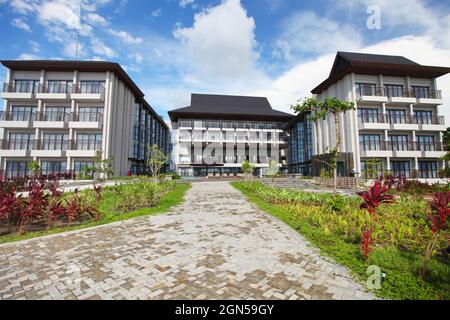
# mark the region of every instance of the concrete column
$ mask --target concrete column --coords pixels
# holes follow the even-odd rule
[[[382,74],[380,74],[378,78],[379,82],[378,84],[381,89],[384,85],[384,78]]]
[[[405,89],[409,91],[411,88],[411,80],[410,76],[406,76],[406,82],[407,88]]]
[[[387,157],[386,160],[386,170],[389,171],[391,170],[391,164],[390,157]]]

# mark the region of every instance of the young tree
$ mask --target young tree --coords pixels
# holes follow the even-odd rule
[[[274,186],[275,178],[279,176],[280,175],[279,171],[279,167],[277,161],[273,160],[271,160],[269,164],[269,166],[267,170],[267,176],[271,178],[272,182],[272,186]]]
[[[246,160],[242,162],[241,168],[244,174],[245,179],[248,180],[248,177],[252,175],[254,170],[254,166],[247,160]]]
[[[41,168],[40,167],[39,161],[35,160],[31,161],[30,161],[28,165],[28,168],[32,174],[36,177],[40,176],[39,175],[39,172]]]
[[[168,161],[168,157],[164,152],[163,150],[159,148],[159,146],[155,144],[156,145],[149,145],[148,148],[148,157],[146,163],[147,167],[149,171],[152,175],[154,180],[156,180],[159,172],[166,163]]]
[[[337,158],[338,160],[340,146],[342,141],[341,132],[340,114],[355,109],[355,104],[352,102],[339,100],[335,97],[331,98],[328,97],[323,100],[319,100],[315,98],[307,98],[290,107],[298,114],[309,114],[311,121],[316,122],[320,120],[325,120],[328,115],[330,115],[334,118],[336,141],[335,145],[331,150],[332,157],[335,159],[333,166],[334,186],[334,193],[337,194]]]

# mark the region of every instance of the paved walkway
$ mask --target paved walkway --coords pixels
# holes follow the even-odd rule
[[[345,269],[321,258],[302,237],[281,222],[258,210],[226,182],[195,182],[187,194],[185,203],[165,215],[139,218],[96,228],[10,244],[0,246],[0,299],[372,299],[372,294],[366,292],[349,277]]]

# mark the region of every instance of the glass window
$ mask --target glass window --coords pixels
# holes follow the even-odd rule
[[[70,119],[70,112],[71,108],[69,107],[46,107],[45,109],[45,113],[44,120],[47,121],[68,122]]]
[[[9,133],[9,150],[31,150],[33,146],[34,140],[34,133]]]
[[[410,163],[409,161],[391,161],[391,165],[392,173],[395,178],[402,177],[411,178]]]
[[[379,115],[379,110],[374,108],[358,108],[358,114],[359,118],[362,123],[378,123],[380,118]]]
[[[105,85],[105,81],[80,81],[79,87],[79,91],[80,93],[91,94],[98,94],[103,92]]]
[[[68,147],[68,142],[69,134],[67,133],[43,133],[43,138],[41,148],[41,150],[61,150],[66,151]]]
[[[438,178],[438,165],[437,161],[419,161],[419,178],[427,179]]]
[[[361,96],[376,96],[377,94],[377,89],[376,84],[370,83],[357,83],[356,86],[357,89],[357,93]]]
[[[14,84],[13,92],[20,93],[35,93],[37,85],[38,85],[39,81],[40,80],[16,80],[15,79]]]
[[[430,88],[427,86],[412,86],[412,90],[415,97],[418,98],[430,98]]]
[[[102,147],[102,133],[78,133],[77,136],[76,146],[76,150],[90,150],[101,151]]]
[[[5,174],[6,178],[25,177],[29,175],[29,162],[25,161],[6,161],[6,172]]]
[[[390,109],[386,111],[388,111],[389,119],[390,123],[393,124],[405,124],[406,122],[406,114],[407,116],[406,110],[396,109]]]
[[[74,164],[74,170],[76,174],[79,174],[83,169],[83,168],[87,167],[91,167],[93,166],[93,162],[91,161],[75,161]]]
[[[389,85],[385,85],[385,90],[388,97],[403,97],[404,95],[403,89],[403,85],[391,85],[387,84]]]
[[[42,174],[46,174],[65,173],[67,169],[67,163],[64,161],[42,161],[40,166]]]
[[[361,149],[365,151],[372,150],[381,150],[381,135],[377,134],[362,134],[364,135],[360,135],[360,141]]]
[[[389,137],[391,144],[392,150],[397,151],[407,151],[408,149],[408,142],[409,138],[408,135],[390,135]]]
[[[11,121],[34,121],[37,108],[37,107],[33,106],[12,106],[11,110]]]
[[[49,80],[47,83],[47,92],[50,93],[61,94],[68,93],[70,88],[72,87],[72,80]]]
[[[433,115],[432,111],[428,111],[418,110],[416,111],[414,111],[415,118],[418,124],[432,124],[432,121]]]
[[[435,142],[435,138],[434,136],[426,135],[418,135],[417,138],[418,146],[418,150],[421,151],[435,151],[436,147]]]
[[[79,114],[78,121],[83,122],[101,122],[102,120],[101,121],[103,114],[104,108],[100,107],[80,107],[79,110]]]

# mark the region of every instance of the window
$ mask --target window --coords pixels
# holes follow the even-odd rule
[[[80,174],[78,173],[82,172],[83,168],[87,167],[91,167],[93,166],[93,162],[91,161],[75,161],[74,164],[74,170],[76,174]]]
[[[62,173],[66,172],[67,168],[67,163],[64,161],[42,161],[41,164],[41,170],[42,174],[46,174],[47,175],[49,174]]]
[[[103,92],[105,85],[105,81],[80,81],[79,87],[79,91],[80,93],[91,94],[96,94],[103,93]]]
[[[79,110],[79,114],[78,121],[81,122],[99,122],[101,121],[104,109],[101,107],[80,107]]]
[[[69,88],[71,88],[73,82],[70,80],[49,80],[47,83],[47,92],[49,93],[62,94],[67,93],[69,92]]]
[[[35,115],[36,113],[37,107],[33,106],[13,106],[12,108],[11,117],[11,121],[31,121],[35,119]]]
[[[427,86],[412,86],[412,90],[415,97],[418,98],[430,98],[430,88]]]
[[[6,175],[5,173],[6,178],[23,177],[25,177],[29,175],[29,162],[25,161],[7,161],[6,164]]]
[[[38,86],[39,80],[15,80],[14,83],[14,88],[13,92],[20,93],[35,93],[36,88],[37,84]]]
[[[71,108],[69,107],[46,107],[44,120],[47,121],[68,122],[70,119],[70,112]]]
[[[390,138],[391,146],[393,151],[407,151],[408,149],[408,135],[390,135],[389,138]]]
[[[404,95],[403,89],[403,85],[385,85],[385,90],[388,97],[403,97]]]
[[[358,110],[358,114],[359,118],[362,123],[378,123],[379,121],[379,111],[378,109],[370,108],[359,108]]]
[[[33,146],[34,140],[34,133],[9,133],[9,149],[12,150],[31,150]]]
[[[43,133],[42,147],[41,150],[61,150],[66,151],[68,147],[68,140],[69,134],[67,133]]]
[[[100,133],[78,133],[77,136],[76,146],[77,146],[76,150],[91,150],[100,151],[102,148],[102,134]]]
[[[360,96],[376,96],[377,94],[377,89],[376,84],[370,83],[358,83],[356,84],[357,90],[357,94],[358,92]]]
[[[391,163],[392,173],[395,178],[402,177],[410,178],[411,177],[410,166],[410,162],[408,161],[391,161]]]
[[[389,120],[391,124],[405,124],[406,122],[406,114],[407,116],[406,110],[396,109],[390,109],[389,111],[388,109]]]
[[[432,124],[432,122],[433,116],[432,111],[428,111],[418,110],[416,111],[414,111],[415,118],[418,124]]]
[[[435,142],[435,138],[434,136],[418,135],[417,138],[418,146],[418,150],[421,151],[435,151],[436,147]]]
[[[360,135],[360,143],[362,150],[366,151],[369,150],[381,150],[381,135],[377,134],[363,134],[365,135]]]
[[[367,178],[373,179],[382,176],[384,172],[384,163],[381,161],[376,160],[378,159],[372,159],[371,162],[373,163],[368,165],[367,160],[363,161],[360,162],[362,177]]]
[[[419,161],[419,178],[427,179],[434,178],[438,178],[438,165],[437,161]]]

